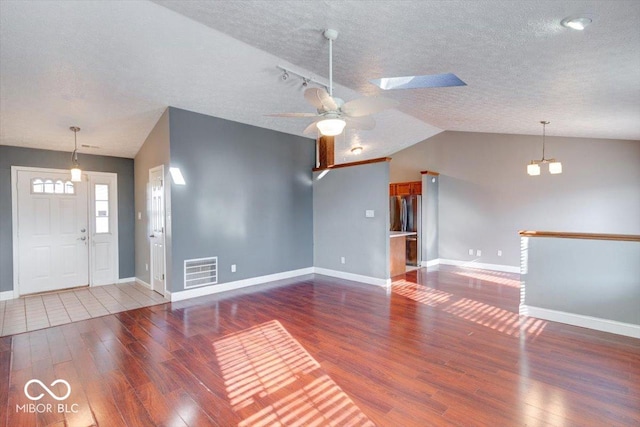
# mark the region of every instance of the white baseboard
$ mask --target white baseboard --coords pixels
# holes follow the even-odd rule
[[[0,301],[5,300],[9,300],[17,298],[17,297],[16,293],[12,290],[10,291],[6,291],[0,292]]]
[[[179,301],[186,299],[232,290],[279,280],[310,274],[314,273],[314,268],[312,267],[268,275],[214,285],[168,293],[172,302]]]
[[[152,289],[151,285],[148,283],[136,277],[131,281],[134,281],[139,284],[149,289]]]
[[[391,285],[391,279],[383,279],[367,276],[344,272],[322,268],[314,267],[314,271],[316,274],[320,274],[338,278],[360,282],[373,285],[387,287]]]
[[[439,258],[439,264],[444,265],[451,265],[458,266],[466,268],[472,268],[489,270],[513,273],[520,273],[520,266],[514,266],[494,264],[485,263],[481,263],[474,261],[461,261],[457,260],[445,259]]]
[[[420,264],[421,267],[432,267],[436,266],[440,264],[440,260],[439,258],[437,259],[426,261],[421,261]]]
[[[626,323],[583,315],[558,311],[554,310],[524,305],[520,305],[519,314],[522,315],[582,327],[636,338],[640,338],[640,325]]]
[[[126,278],[122,278],[118,279],[117,283],[120,284],[124,283],[135,282],[136,280],[136,278],[134,277],[130,277]]]

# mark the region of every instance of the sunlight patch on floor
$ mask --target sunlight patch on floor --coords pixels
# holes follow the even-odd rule
[[[453,295],[449,293],[426,287],[426,286],[414,283],[404,280],[394,281],[392,285],[392,291],[397,294],[404,296],[418,302],[431,306],[437,306],[447,302]]]
[[[244,420],[238,426],[297,425],[339,425],[372,426],[371,422],[335,382],[324,372],[319,364],[284,328],[278,321],[274,320],[228,336],[212,344],[224,379],[227,395],[234,409]]]
[[[512,336],[520,336],[520,334],[531,336],[538,336],[544,329],[547,323],[546,321],[529,317],[521,317],[516,313],[477,301],[466,298],[461,298],[449,306],[443,307],[443,311],[475,323]]]
[[[498,274],[493,274],[484,272],[466,271],[460,271],[453,274],[479,280],[485,282],[489,282],[501,285],[510,286],[508,287],[519,288],[520,286],[520,282],[521,281],[506,277],[502,277]]]
[[[515,336],[522,335],[532,337],[538,336],[544,329],[548,322],[534,318],[521,316],[517,313],[467,298],[456,298],[453,294],[404,280],[394,281],[391,288],[393,293],[404,296],[427,306],[434,307],[463,319],[492,329],[505,334]]]

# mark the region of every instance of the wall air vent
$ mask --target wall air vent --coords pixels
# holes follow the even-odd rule
[[[218,272],[218,257],[210,257],[208,258],[204,258],[188,260],[184,261],[184,284],[185,289],[199,287],[209,285],[216,284],[218,280],[217,272]]]

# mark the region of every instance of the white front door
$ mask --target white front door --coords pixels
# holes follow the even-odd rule
[[[164,296],[165,290],[165,215],[164,190],[164,166],[159,166],[149,170],[150,206],[150,233],[151,285],[153,290]]]
[[[89,181],[91,206],[89,210],[91,218],[89,222],[90,240],[91,286],[117,283],[119,274],[118,251],[117,194],[117,175],[112,173],[89,173]]]
[[[87,210],[87,181],[71,183],[69,173],[60,173],[33,171],[17,171],[17,202],[19,267],[18,278],[20,295],[88,285],[88,233]]]

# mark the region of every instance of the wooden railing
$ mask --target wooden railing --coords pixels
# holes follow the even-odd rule
[[[541,237],[560,238],[579,239],[602,240],[629,241],[636,242],[640,242],[640,235],[611,234],[593,233],[558,232],[522,230],[519,233],[521,237]]]

